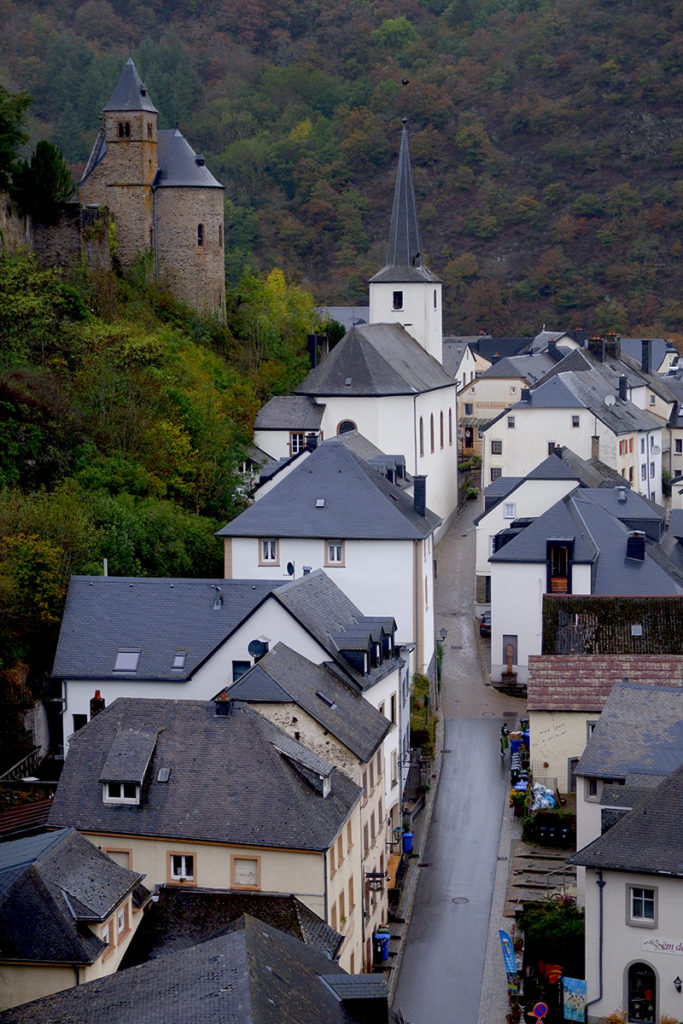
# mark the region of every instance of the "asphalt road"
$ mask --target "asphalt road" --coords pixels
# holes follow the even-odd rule
[[[420,1024],[477,1024],[504,798],[509,778],[498,753],[501,722],[517,714],[518,702],[491,689],[484,653],[473,616],[474,564],[474,518],[480,509],[470,502],[437,548],[436,632],[446,626],[440,711],[444,727],[443,759],[431,824],[419,869],[419,879],[395,991],[394,1008],[400,1008],[406,1020]]]

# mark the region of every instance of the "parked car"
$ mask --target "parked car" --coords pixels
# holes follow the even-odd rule
[[[481,637],[491,637],[491,611],[485,611],[480,618],[479,629]]]

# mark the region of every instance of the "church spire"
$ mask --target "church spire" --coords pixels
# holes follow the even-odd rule
[[[386,257],[386,266],[401,266],[418,267],[422,265],[421,248],[417,211],[410,159],[408,140],[407,119],[404,118],[402,135]]]

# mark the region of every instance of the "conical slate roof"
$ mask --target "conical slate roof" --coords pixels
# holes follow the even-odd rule
[[[225,188],[215,178],[205,165],[203,157],[198,156],[177,128],[159,131],[158,136],[158,170],[154,187],[186,187]]]
[[[135,67],[133,60],[129,58],[111,96],[103,111],[140,111],[157,112]]]
[[[387,249],[385,267],[371,279],[372,282],[407,281],[439,281],[422,263],[421,245],[414,188],[409,151],[407,125],[404,118],[398,166]]]

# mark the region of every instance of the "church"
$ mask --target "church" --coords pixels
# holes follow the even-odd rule
[[[168,281],[178,299],[204,312],[223,317],[225,313],[224,230],[223,186],[210,173],[202,156],[194,151],[178,129],[159,130],[157,110],[130,57],[102,114],[101,127],[78,187],[80,206],[108,208],[115,224],[115,253],[122,266],[129,266],[142,253],[152,254],[155,278]]]
[[[443,521],[442,532],[457,508],[457,438],[455,381],[442,367],[442,282],[423,264],[413,179],[410,161],[407,126],[404,121],[385,265],[369,282],[370,323],[353,326],[295,390],[298,402],[291,397],[273,398],[258,415],[255,426],[255,443],[273,458],[280,458],[288,441],[291,455],[303,445],[304,431],[299,421],[303,417],[315,425],[314,432],[319,440],[356,430],[386,454],[403,455],[408,474],[427,477],[427,504]]]

